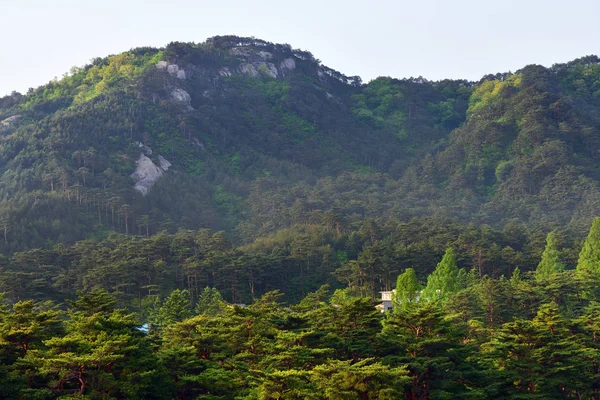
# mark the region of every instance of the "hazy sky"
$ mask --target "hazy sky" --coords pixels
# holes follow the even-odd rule
[[[117,53],[141,46],[163,46],[172,41],[203,41],[210,36],[231,34],[256,37],[310,51],[325,64],[347,75],[359,75],[366,81],[382,75],[400,78],[420,75],[428,79],[461,78],[476,80],[485,74],[515,70],[533,62],[547,66],[591,54],[600,54],[600,0],[522,0],[518,1],[458,0],[373,0],[367,1],[345,0],[256,0],[250,1],[216,0],[0,0],[0,96],[15,90],[24,92],[68,71],[71,66],[87,64],[91,58]]]

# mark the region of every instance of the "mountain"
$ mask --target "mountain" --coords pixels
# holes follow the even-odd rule
[[[21,399],[89,398],[200,399],[461,398],[469,399],[598,398],[598,341],[600,282],[600,166],[600,58],[591,56],[547,68],[533,64],[515,72],[485,76],[478,82],[380,78],[366,84],[324,66],[308,52],[252,38],[214,37],[203,43],[172,43],[162,49],[142,48],[93,61],[44,86],[0,100],[0,398]],[[394,311],[380,312],[375,306],[382,290],[392,299]]]
[[[0,220],[3,233],[0,249],[7,253],[91,238],[104,239],[112,232],[149,236],[163,230],[173,232],[180,228],[224,230],[234,243],[246,243],[297,224],[322,224],[342,232],[358,228],[367,218],[407,220],[414,217],[433,216],[489,225],[499,229],[514,220],[545,227],[565,226],[581,235],[588,230],[592,216],[600,214],[600,66],[598,57],[590,56],[549,68],[533,65],[511,73],[484,76],[480,82],[379,78],[367,84],[322,65],[311,53],[257,39],[228,36],[211,38],[201,44],[174,42],[162,49],[142,48],[96,60],[24,95],[16,93],[0,99]]]

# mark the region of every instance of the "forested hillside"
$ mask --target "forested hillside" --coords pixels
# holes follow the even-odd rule
[[[356,229],[365,218],[405,220],[423,216],[452,217],[501,229],[513,217],[524,223],[566,226],[582,236],[599,210],[598,181],[600,70],[597,57],[592,56],[548,68],[533,65],[516,72],[486,76],[479,82],[379,78],[367,84],[321,65],[310,53],[254,39],[217,36],[201,44],[172,43],[163,49],[143,48],[99,59],[25,95],[15,93],[0,100],[0,214],[3,252],[8,253],[89,238],[104,238],[111,232],[148,236],[164,230],[174,233],[178,228],[224,230],[234,243],[246,243],[297,224],[335,224],[338,231]],[[132,177],[139,163],[142,171]]]
[[[600,214],[600,60],[594,55],[548,68],[532,65],[513,73],[484,76],[480,82],[379,78],[367,84],[326,67],[309,52],[255,38],[215,37],[199,44],[174,42],[162,49],[142,48],[99,59],[41,87],[0,99],[0,245],[3,255],[1,284],[9,299],[28,297],[58,301],[73,298],[75,291],[102,287],[122,299],[122,305],[142,310],[142,298],[180,288],[196,293],[206,286],[217,286],[231,302],[248,302],[266,291],[281,289],[292,302],[325,283],[334,285],[359,283],[370,297],[392,286],[395,275],[412,266],[422,280],[449,245],[461,249],[460,265],[491,277],[508,276],[516,267],[531,271],[539,260],[547,232],[556,231],[565,264],[573,266],[582,242],[594,216]]]
[[[533,64],[515,72],[484,76],[479,82],[380,77],[366,84],[323,65],[310,52],[253,38],[224,36],[196,44],[174,42],[161,49],[144,48],[93,60],[42,87],[0,98],[0,342],[0,398],[37,399],[71,398],[302,399],[599,398],[598,355],[600,244],[600,178],[600,59],[593,55],[547,68]],[[395,289],[393,313],[376,310],[379,292]]]

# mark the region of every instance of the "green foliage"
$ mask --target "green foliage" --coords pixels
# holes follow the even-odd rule
[[[223,185],[218,185],[215,189],[212,200],[216,207],[220,212],[223,217],[225,226],[230,229],[237,225],[237,223],[243,214],[243,207],[242,198],[224,190]]]
[[[94,237],[105,237],[111,232],[151,236],[163,230],[207,228],[226,231],[234,240],[245,243],[297,224],[319,224],[329,215],[329,223],[338,233],[362,224],[367,217],[393,221],[431,215],[442,218],[458,218],[477,224],[492,224],[497,230],[514,218],[547,231],[560,224],[579,236],[592,216],[600,213],[600,190],[597,184],[600,143],[597,139],[598,71],[594,56],[547,68],[531,66],[512,74],[489,75],[479,82],[378,78],[366,85],[322,65],[307,52],[250,38],[213,38],[204,43],[171,43],[164,49],[143,48],[97,60],[25,95],[15,93],[0,100],[0,119],[10,121],[0,127],[0,250],[6,254]],[[144,197],[133,188],[132,175],[141,151],[138,142],[149,147],[154,164],[162,156],[173,165]],[[244,74],[244,65],[265,70],[265,51],[278,69],[278,76]],[[184,80],[154,65],[160,60],[187,72]],[[189,105],[172,100],[175,88],[190,95]],[[293,60],[294,69],[282,68]]]
[[[203,314],[213,316],[217,315],[223,312],[223,300],[221,295],[219,291],[215,288],[205,287],[198,299],[196,306],[195,311],[197,315]]]
[[[189,291],[176,289],[177,290],[172,291],[162,304],[156,304],[155,309],[151,318],[151,324],[159,329],[181,321],[192,316]]]
[[[402,302],[393,312],[380,313],[370,298],[353,295],[350,289],[336,290],[330,298],[323,286],[294,305],[283,305],[280,291],[269,291],[246,307],[225,303],[216,288],[174,290],[156,309],[162,327],[148,336],[140,327],[139,317],[115,306],[119,300],[100,290],[80,292],[65,315],[55,310],[52,304],[23,301],[0,308],[0,370],[4,396],[15,398],[63,398],[74,395],[87,398],[172,398],[183,399],[366,398],[370,399],[423,398],[592,398],[598,383],[596,354],[599,350],[596,336],[600,331],[599,306],[591,295],[598,283],[569,271],[539,279],[532,273],[521,274],[517,268],[510,279],[475,278],[465,272],[457,273],[456,262],[465,254],[448,251],[430,276],[429,284],[453,269],[462,283],[443,301]],[[203,231],[194,236],[187,232],[145,239],[153,243],[142,250],[149,257],[166,250],[173,251],[189,275],[224,257],[217,248],[235,256],[220,234]],[[418,288],[415,272],[409,268],[398,278],[398,293],[411,297]],[[367,259],[374,259],[380,228],[371,222],[361,230],[372,242]],[[193,293],[198,293],[197,316],[192,316],[190,301]],[[90,242],[78,244],[91,256]],[[193,259],[194,252],[201,252],[202,264]],[[49,258],[38,250],[37,258]],[[124,251],[114,246],[109,252]]]
[[[486,80],[474,90],[469,100],[469,107],[467,111],[468,114],[474,114],[481,110],[491,106],[498,102],[506,93],[509,88],[519,88],[522,83],[522,76],[519,74],[509,75],[509,77],[501,81],[497,80]]]
[[[496,179],[498,182],[502,182],[506,180],[510,175],[513,166],[512,166],[511,162],[507,161],[503,161],[498,164],[495,171],[495,175]]]
[[[394,306],[396,309],[401,308],[405,309],[412,306],[415,302],[419,300],[421,286],[418,281],[416,274],[413,268],[407,268],[404,273],[398,276],[396,283],[396,288],[394,294]]]
[[[555,232],[550,232],[547,237],[546,242],[546,246],[542,255],[542,258],[536,269],[535,273],[536,279],[543,279],[547,278],[553,274],[562,272],[564,270],[564,266],[560,260],[560,253],[557,247],[557,240]]]
[[[593,218],[594,219],[588,235],[581,250],[577,264],[577,271],[584,274],[591,274],[597,276],[600,274],[600,217]]]
[[[441,299],[447,299],[449,295],[456,292],[460,289],[459,272],[456,262],[456,257],[452,248],[447,248],[442,260],[438,263],[434,272],[428,277],[426,286],[421,294],[423,298],[428,300]]]
[[[325,398],[339,400],[351,398],[391,400],[400,397],[402,392],[400,388],[409,380],[405,369],[401,367],[391,367],[375,362],[371,359],[366,359],[355,363],[334,360],[327,364],[316,367],[311,374],[318,390]]]

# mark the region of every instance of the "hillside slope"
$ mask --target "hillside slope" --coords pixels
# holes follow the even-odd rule
[[[228,36],[212,38],[203,43],[171,43],[163,49],[143,48],[93,61],[60,80],[20,95],[15,93],[0,100],[0,199],[1,251],[10,252],[88,238],[104,238],[112,231],[142,235],[180,228],[226,230],[233,241],[246,242],[298,223],[324,224],[342,231],[356,226],[367,218],[400,218],[433,215],[502,226],[513,218],[544,225],[563,224],[583,233],[589,226],[591,215],[600,213],[598,178],[600,143],[600,66],[595,55],[550,68],[531,65],[515,73],[486,76],[479,82],[379,78],[367,84],[325,67],[308,52],[255,39]]]

